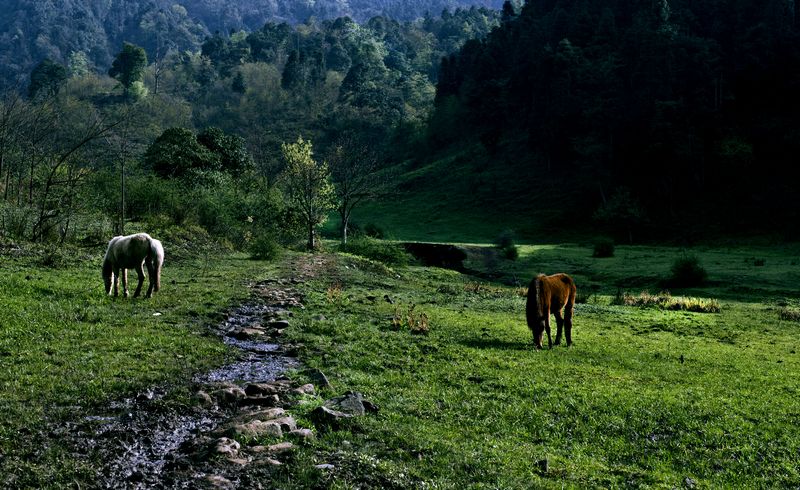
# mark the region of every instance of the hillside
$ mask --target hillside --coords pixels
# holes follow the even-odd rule
[[[64,64],[68,63],[72,53],[83,52],[91,65],[104,72],[124,40],[145,47],[151,59],[171,48],[197,50],[206,37],[217,31],[224,33],[241,30],[253,31],[260,28],[268,21],[296,24],[314,18],[319,20],[348,16],[357,21],[364,21],[376,15],[382,15],[401,20],[413,20],[430,13],[437,15],[443,10],[474,5],[499,8],[500,0],[401,0],[365,1],[327,0],[315,2],[305,2],[298,0],[185,0],[179,3],[171,0],[153,0],[142,2],[131,0],[109,0],[105,2],[93,2],[86,0],[66,0],[59,2],[31,0],[10,0],[4,3],[0,17],[0,86],[15,85],[15,80],[27,77],[35,64],[46,58]]]

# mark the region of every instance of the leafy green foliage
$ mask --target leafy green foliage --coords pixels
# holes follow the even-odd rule
[[[28,90],[28,97],[33,100],[38,96],[53,96],[57,94],[67,78],[67,70],[64,66],[45,58],[42,62],[37,65],[31,73],[30,78],[31,79]]]
[[[296,209],[303,218],[308,232],[307,249],[313,249],[317,247],[316,234],[316,228],[325,222],[328,213],[335,208],[335,189],[330,180],[330,175],[326,161],[318,162],[313,159],[312,141],[306,141],[299,137],[295,143],[283,143],[281,147],[286,166],[281,178],[291,205]]]
[[[280,246],[273,237],[265,234],[260,234],[251,241],[248,246],[251,256],[251,258],[259,260],[273,260],[279,257],[282,250]]]
[[[157,175],[163,178],[173,178],[187,176],[193,171],[211,171],[221,169],[220,157],[198,141],[196,136],[191,130],[184,128],[169,128],[162,133],[148,148],[144,156],[145,162],[153,171]]]
[[[136,82],[142,82],[144,75],[144,71],[147,65],[147,56],[145,50],[141,47],[125,42],[121,51],[117,55],[108,73],[112,78],[116,78],[124,88],[126,94],[130,94],[131,90],[136,88]],[[137,90],[141,93],[141,88]]]

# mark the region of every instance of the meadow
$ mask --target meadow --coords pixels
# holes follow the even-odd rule
[[[304,360],[330,375],[336,391],[355,389],[382,407],[379,414],[356,421],[349,430],[327,433],[307,456],[307,463],[332,462],[340,468],[324,482],[335,488],[351,488],[364,481],[379,487],[459,488],[716,487],[796,487],[800,482],[797,458],[800,445],[798,390],[800,323],[781,319],[781,313],[798,307],[797,281],[800,270],[797,247],[693,249],[709,272],[708,286],[673,291],[673,295],[719,299],[720,313],[700,313],[614,304],[619,290],[659,292],[673,260],[687,252],[669,247],[618,247],[614,258],[593,259],[591,247],[565,244],[519,247],[519,260],[490,263],[498,281],[488,282],[447,270],[413,267],[384,270],[378,265],[340,256],[336,269],[310,284],[304,322],[290,330],[292,339],[306,344]],[[575,306],[574,346],[535,351],[524,319],[522,289],[535,272],[569,271],[576,279],[583,302]],[[427,334],[411,332],[423,313],[427,316]],[[477,247],[467,264],[477,268],[485,254]]]
[[[379,413],[355,419],[337,430],[319,430],[315,443],[298,448],[291,463],[268,485],[284,488],[381,488],[792,487],[800,485],[799,323],[789,314],[800,308],[796,284],[800,275],[800,246],[691,249],[709,272],[706,286],[672,291],[673,297],[717,298],[720,313],[702,313],[615,304],[620,291],[658,293],[674,259],[687,252],[673,247],[618,246],[614,258],[593,258],[590,245],[520,245],[518,260],[491,259],[490,247],[472,245],[466,265],[484,278],[415,265],[392,267],[353,255],[329,253],[314,277],[302,285],[306,309],[298,310],[284,336],[300,345],[299,356],[308,366],[323,370],[334,385],[289,410],[308,427],[308,414],[326,398],[354,389],[381,407]],[[99,272],[100,250],[85,252],[78,260],[55,266],[24,250],[4,253],[0,267],[0,455],[0,484],[7,487],[91,486],[92,461],[76,457],[57,428],[101,405],[154,385],[173,387],[170,403],[189,403],[184,388],[192,374],[222,363],[229,355],[217,338],[204,335],[204,326],[218,322],[226,308],[248,298],[248,281],[292,274],[288,260],[307,257],[293,252],[274,263],[247,260],[243,255],[221,255],[206,261],[167,259],[162,291],[151,300],[114,300],[103,295]],[[536,272],[573,274],[582,297],[575,309],[574,346],[535,351],[524,318],[524,287]],[[314,469],[320,463],[334,464],[334,470]],[[292,375],[303,382],[303,370]]]

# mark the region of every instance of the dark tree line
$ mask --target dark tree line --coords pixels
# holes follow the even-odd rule
[[[720,2],[716,0],[609,0],[587,1],[528,1],[517,13],[509,4],[504,8],[502,25],[483,40],[468,41],[457,54],[442,59],[436,95],[436,112],[429,126],[430,139],[439,146],[479,139],[490,154],[513,154],[531,174],[556,178],[582,189],[584,211],[608,202],[615,188],[629,193],[644,206],[654,224],[721,224],[741,230],[766,230],[797,216],[798,195],[793,188],[800,173],[795,161],[800,145],[796,115],[800,106],[800,46],[794,2],[786,0]]]

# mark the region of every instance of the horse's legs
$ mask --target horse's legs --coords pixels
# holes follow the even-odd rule
[[[155,272],[155,268],[152,261],[148,257],[145,261],[148,273],[148,280],[149,284],[148,289],[146,294],[146,298],[152,297],[152,292],[153,292],[156,279]]]
[[[565,334],[566,338],[567,346],[571,346],[572,342],[571,335],[572,326],[573,308],[573,304],[567,304],[564,315]]]
[[[121,272],[121,276],[123,288],[123,296],[127,298],[129,296],[128,283],[127,269],[122,267]]]
[[[142,264],[138,264],[135,269],[137,274],[138,282],[137,287],[134,293],[134,297],[138,297],[140,294],[144,279],[144,273],[143,269]]]
[[[550,313],[549,308],[545,308],[545,329],[547,334],[548,340],[548,347],[552,349],[552,341],[550,323]]]
[[[114,297],[117,297],[119,293],[120,268],[115,268],[113,272],[113,293]]]
[[[557,328],[557,332],[555,341],[555,345],[560,345],[561,341],[562,333],[562,329],[564,325],[564,319],[560,309],[554,312],[556,318]]]

